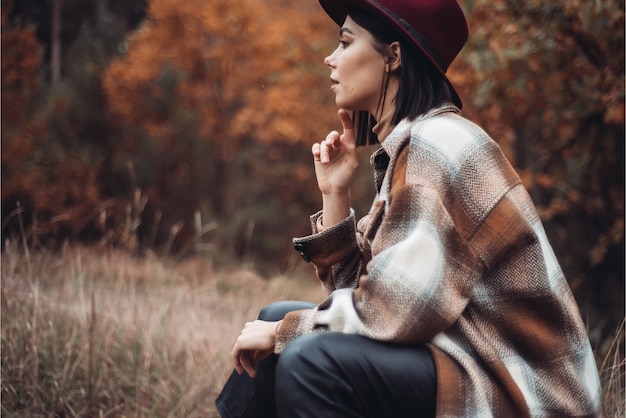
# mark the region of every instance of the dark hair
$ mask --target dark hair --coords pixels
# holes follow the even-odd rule
[[[355,9],[349,12],[349,16],[359,25],[371,33],[374,39],[374,48],[382,54],[386,55],[386,47],[394,41],[399,41],[401,50],[401,67],[399,91],[394,99],[396,104],[395,111],[391,123],[396,124],[406,118],[412,120],[432,109],[448,102],[453,102],[453,94],[445,78],[423,54],[409,42],[397,34],[395,30],[377,17],[359,9]],[[357,142],[357,146],[374,145],[378,140],[372,130],[376,122],[373,116],[367,111],[356,111],[353,117]],[[388,76],[383,79],[382,91],[378,106],[383,106],[387,90]]]

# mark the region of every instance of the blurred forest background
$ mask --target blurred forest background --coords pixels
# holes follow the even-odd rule
[[[315,1],[257,0],[2,0],[1,52],[2,204],[2,246],[9,239],[26,239],[29,248],[55,249],[67,242],[124,249],[139,257],[148,253],[181,258],[198,253],[220,263],[245,263],[265,275],[286,271],[302,261],[291,247],[291,237],[308,233],[308,215],[321,207],[310,156],[310,145],[339,127],[323,58],[335,48],[338,30]],[[464,99],[463,113],[486,129],[505,151],[531,193],[580,306],[595,348],[612,338],[624,314],[624,2],[616,0],[461,0],[470,26],[470,40],[449,73]],[[358,216],[366,212],[374,192],[367,160],[373,149],[363,149],[362,180],[352,192]]]

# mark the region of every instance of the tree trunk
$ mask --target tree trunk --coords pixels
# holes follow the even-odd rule
[[[51,32],[51,71],[53,84],[57,84],[60,79],[61,73],[61,42],[62,0],[52,0],[52,12],[51,19],[52,17]]]

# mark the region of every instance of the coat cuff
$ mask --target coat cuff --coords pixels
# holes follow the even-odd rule
[[[314,328],[317,309],[313,308],[314,309],[309,309],[290,312],[286,314],[276,332],[275,346],[274,351],[276,354],[280,354],[290,342],[299,336],[312,331]]]
[[[351,247],[356,245],[355,235],[356,231],[355,212],[351,208],[349,216],[335,225],[328,227],[321,226],[322,211],[311,216],[311,221],[312,235],[298,238],[293,238],[294,247],[300,254],[305,261],[317,264],[323,259],[324,263],[331,263],[336,262],[335,258],[341,258],[345,251],[346,247]]]

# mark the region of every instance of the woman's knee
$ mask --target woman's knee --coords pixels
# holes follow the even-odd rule
[[[317,339],[317,334],[306,334],[295,339],[289,343],[279,357],[279,367],[288,370],[294,370],[294,367],[297,367],[308,358],[311,358],[309,353],[311,350]]]
[[[354,411],[339,416],[359,416],[354,394],[342,370],[343,366],[340,359],[336,357],[334,351],[341,342],[343,334],[328,332],[320,332],[300,336],[291,342],[279,357],[276,372],[276,401],[280,417],[301,416],[329,416],[331,410],[334,415],[339,411]]]
[[[421,383],[433,382],[433,388],[436,387],[436,372],[433,357],[425,346],[400,345],[388,344],[357,335],[332,332],[317,332],[298,337],[290,343],[279,357],[276,372],[277,379],[286,382],[290,379],[305,376],[310,378],[337,379],[352,381],[369,380],[372,376],[372,371],[377,368],[380,373],[387,373],[391,376],[402,376],[408,366]]]
[[[292,311],[311,308],[315,306],[314,304],[308,302],[294,301],[278,301],[269,304],[262,308],[257,319],[267,321],[277,321],[282,320],[287,313]]]
[[[320,332],[301,336],[291,342],[279,357],[276,372],[276,397],[279,410],[286,416],[315,416],[314,410],[327,406],[334,411],[344,411],[346,416],[407,416],[406,412],[424,409],[434,413],[436,394],[436,372],[432,356],[426,347],[415,345],[399,345],[372,340],[362,336],[330,332]],[[289,414],[295,410],[304,409],[312,414]]]
[[[342,334],[327,332],[317,332],[298,337],[290,343],[279,357],[277,369],[277,376],[280,375],[285,378],[294,373],[299,375],[308,374],[325,374],[332,373],[333,365],[338,363],[333,360],[335,352],[332,347],[336,338]]]

